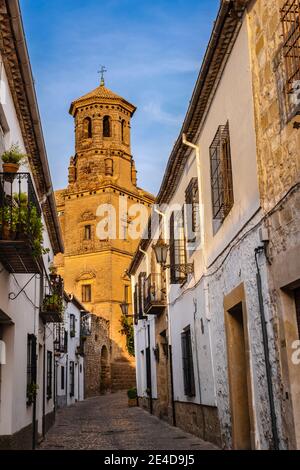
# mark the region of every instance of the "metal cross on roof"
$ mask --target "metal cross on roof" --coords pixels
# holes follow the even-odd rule
[[[98,72],[100,75],[101,73],[101,79],[100,86],[104,86],[105,84],[104,77],[104,73],[108,72],[106,71],[108,70],[104,67],[106,66],[101,66],[101,68]]]

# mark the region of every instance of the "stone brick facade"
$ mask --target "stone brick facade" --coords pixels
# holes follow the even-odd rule
[[[91,316],[92,321],[91,325],[92,335],[87,337],[84,346],[85,368],[84,372],[85,394],[86,397],[90,397],[95,396],[110,390],[111,384],[110,367],[111,343],[109,337],[109,322],[102,318],[95,315]]]
[[[293,344],[299,337],[295,310],[294,289],[300,285],[300,264],[299,259],[300,237],[300,132],[298,128],[300,120],[300,106],[291,104],[291,94],[287,94],[287,69],[284,61],[283,30],[281,10],[288,3],[284,0],[257,0],[250,3],[248,8],[249,26],[251,31],[250,44],[252,56],[253,88],[257,142],[258,171],[261,205],[265,214],[265,226],[268,230],[269,241],[268,248],[269,265],[268,270],[271,297],[272,323],[276,345],[277,360],[280,377],[278,387],[281,393],[281,411],[283,426],[282,432],[288,448],[300,448],[300,392],[299,367],[292,363]],[[298,29],[300,15],[298,3],[298,14]]]
[[[113,361],[117,364],[111,371],[107,371],[106,381],[109,385],[113,373],[114,385],[118,384],[117,371],[124,370],[124,360],[128,364],[128,375],[134,367],[134,361],[127,352],[125,336],[121,334],[121,313],[120,304],[125,300],[125,291],[129,304],[131,299],[130,288],[130,278],[125,274],[139,241],[128,235],[131,219],[129,214],[132,204],[140,204],[145,208],[146,218],[154,197],[137,186],[137,182],[135,164],[131,154],[130,139],[130,121],[135,111],[135,107],[108,89],[101,82],[101,86],[71,104],[70,112],[74,119],[75,129],[75,155],[71,157],[69,168],[69,184],[67,188],[56,192],[57,207],[64,238],[65,254],[56,256],[56,263],[59,273],[63,276],[66,290],[73,293],[82,301],[86,309],[109,322],[109,336],[111,341],[108,353],[109,366]],[[105,236],[99,234],[99,224],[105,214],[100,215],[98,209],[104,205],[115,209],[116,231]],[[87,387],[90,394],[99,389],[99,360],[89,355],[88,376],[92,381]],[[88,284],[92,298],[84,298],[83,291]],[[94,343],[90,349],[100,351]],[[123,210],[123,204],[128,206]]]

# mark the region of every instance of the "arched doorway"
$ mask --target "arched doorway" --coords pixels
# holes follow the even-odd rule
[[[110,383],[110,376],[109,357],[108,350],[106,346],[104,345],[101,350],[101,364],[100,385],[100,393],[103,394],[108,390]]]

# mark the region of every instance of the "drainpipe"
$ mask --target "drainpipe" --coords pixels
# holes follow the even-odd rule
[[[147,327],[148,333],[148,340],[149,356],[150,360],[149,361],[149,369],[150,389],[150,413],[153,414],[153,406],[152,387],[152,376],[151,357],[151,352],[150,333],[150,326],[148,323]]]
[[[45,423],[45,419],[46,399],[45,380],[45,376],[46,376],[45,372],[46,364],[46,346],[45,326],[44,324],[43,343],[43,385],[42,383],[43,389],[42,387],[43,393],[43,401],[42,405],[43,409],[42,414],[43,412],[42,423],[42,430],[43,438],[45,438],[46,432]]]
[[[174,393],[174,379],[173,375],[172,352],[172,348],[171,327],[170,314],[168,298],[169,300],[169,284],[170,286],[169,271],[167,270],[165,271],[166,279],[166,287],[167,309],[168,335],[169,350],[170,366],[171,391],[172,415],[172,422],[175,427],[176,425],[176,411]],[[166,214],[157,209],[157,207],[154,207],[155,212],[163,218],[163,226],[164,242],[167,243],[167,235],[166,218]]]
[[[182,143],[187,146],[191,148],[195,151],[196,160],[197,176],[198,183],[199,201],[200,223],[200,227],[201,243],[204,248],[204,236],[205,238],[204,229],[204,214],[202,196],[201,172],[200,151],[200,147],[186,140],[186,134],[182,134]],[[205,254],[203,249],[203,258],[205,257]],[[205,266],[207,265],[206,260],[204,258],[205,262]]]
[[[148,276],[150,271],[149,266],[149,256],[147,252],[143,250],[139,247],[139,251],[143,254],[144,254],[144,255],[146,259],[146,266],[147,276]]]
[[[270,361],[270,357],[268,339],[267,325],[265,315],[263,299],[261,274],[258,262],[258,255],[265,251],[265,246],[260,246],[255,249],[255,259],[257,270],[257,284],[259,304],[262,332],[264,352],[265,363],[266,367],[266,375],[267,379],[268,391],[270,410],[272,429],[273,441],[274,450],[279,450],[279,440],[277,428],[277,424],[275,408],[271,366]]]

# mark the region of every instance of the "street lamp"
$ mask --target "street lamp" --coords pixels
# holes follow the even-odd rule
[[[194,263],[179,263],[181,264],[176,263],[171,265],[167,265],[166,263],[168,254],[169,246],[168,244],[161,239],[159,239],[157,243],[153,246],[153,250],[154,250],[157,262],[162,268],[163,269],[171,268],[172,267],[175,271],[180,272],[186,275],[189,274],[193,274],[194,270]]]
[[[121,310],[123,315],[127,317],[128,316],[129,304],[125,301],[123,301],[120,305]]]
[[[168,244],[161,239],[159,239],[157,243],[153,247],[155,254],[158,265],[159,263],[161,266],[165,266],[166,264],[168,254],[169,246]]]

